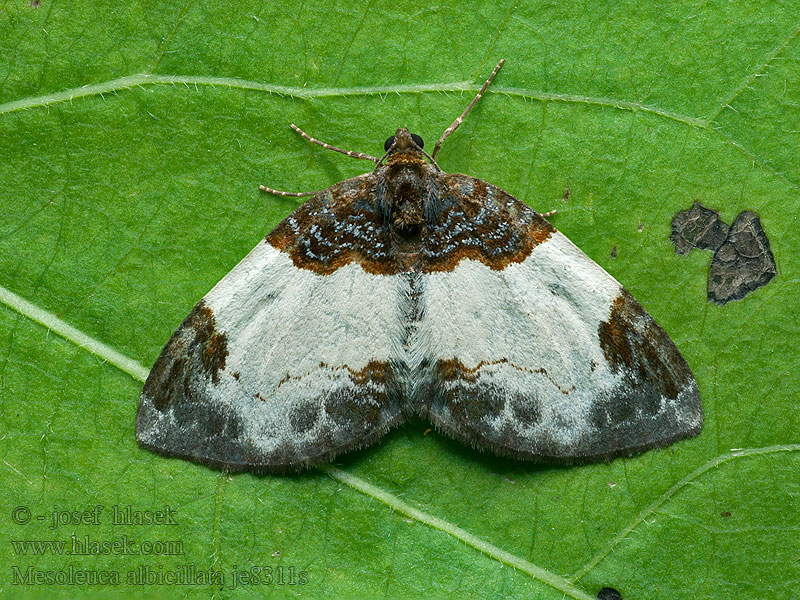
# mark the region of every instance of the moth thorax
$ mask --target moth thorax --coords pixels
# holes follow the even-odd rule
[[[391,211],[390,222],[398,234],[404,237],[417,237],[424,222],[423,197],[426,186],[418,164],[393,164],[387,179],[387,185],[391,200]]]

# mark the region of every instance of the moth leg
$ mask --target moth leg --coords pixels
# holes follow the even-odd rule
[[[272,194],[281,196],[298,197],[312,196],[317,194],[321,191],[296,193],[277,190],[260,184],[259,189]]]
[[[361,159],[370,160],[379,164],[379,159],[365,153],[347,151],[316,139],[306,133],[291,122],[290,127],[310,142],[321,146],[324,148],[338,152],[357,159]],[[317,194],[322,190],[311,192],[304,192],[300,193],[280,191],[260,184],[259,189],[275,195],[293,197],[300,197],[313,196]]]
[[[555,209],[549,211],[544,213],[540,213],[540,217],[541,216],[545,218],[548,218],[558,213],[559,212]]]
[[[343,150],[343,149],[330,145],[314,138],[307,134],[294,124],[291,122],[290,127],[310,142],[321,146],[324,148],[338,152],[357,159],[361,159],[370,160],[377,163],[379,159],[373,156],[363,153]]]

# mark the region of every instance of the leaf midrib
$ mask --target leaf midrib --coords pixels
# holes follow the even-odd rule
[[[482,87],[470,81],[446,82],[427,84],[395,84],[387,86],[327,87],[313,88],[286,86],[228,77],[161,75],[146,73],[139,73],[38,96],[32,96],[0,104],[0,115],[21,110],[47,106],[80,98],[99,95],[152,85],[216,86],[253,91],[258,91],[301,99],[332,97],[344,97],[418,93],[476,92]],[[710,120],[685,115],[634,101],[603,97],[545,92],[529,88],[495,86],[486,93],[536,100],[594,105],[649,113],[682,123],[705,129],[710,129]]]

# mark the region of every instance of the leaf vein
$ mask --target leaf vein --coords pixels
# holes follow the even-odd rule
[[[413,507],[389,492],[351,474],[327,465],[321,469],[334,479],[346,484],[352,488],[385,504],[395,511],[458,539],[489,557],[523,572],[559,591],[570,597],[582,600],[594,600],[589,595],[565,579],[520,557],[495,546],[459,527],[445,520],[426,513]]]
[[[744,78],[740,85],[732,91],[730,95],[723,100],[717,108],[706,120],[709,123],[715,120],[726,107],[730,108],[736,112],[730,105],[742,92],[748,88],[756,78],[762,74],[763,69],[783,51],[800,33],[800,23],[777,47],[767,54],[766,58],[760,65]]]
[[[0,286],[0,302],[13,309],[29,319],[40,324],[69,341],[113,365],[134,378],[144,382],[149,371],[138,362],[120,353],[109,346],[75,328],[53,314],[20,297],[4,287]]]
[[[733,449],[729,452],[711,459],[677,482],[650,504],[638,513],[636,517],[612,539],[610,543],[568,579],[572,583],[580,580],[613,551],[615,547],[633,531],[638,525],[642,523],[672,497],[684,488],[709,471],[726,463],[738,458],[786,452],[800,452],[800,444],[783,444],[757,448]]]
[[[167,48],[173,39],[177,31],[184,20],[188,12],[196,0],[187,0],[181,9],[173,25],[168,34],[164,37],[156,50],[151,70],[155,70],[158,65],[164,56]]]
[[[333,82],[334,86],[337,84],[341,75],[350,53],[355,40],[359,33],[363,28],[366,17],[371,11],[375,0],[370,0],[364,10],[357,26],[354,28],[353,33],[341,59],[336,75]]]

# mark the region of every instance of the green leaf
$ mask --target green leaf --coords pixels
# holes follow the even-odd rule
[[[179,594],[191,597],[361,597],[594,598],[603,586],[615,587],[627,598],[789,598],[800,588],[800,432],[797,304],[800,258],[796,232],[800,178],[800,37],[795,5],[770,2],[573,2],[467,3],[205,2],[62,3],[23,1],[0,4],[0,351],[1,594],[91,595],[116,588],[135,595]],[[438,155],[444,170],[467,173],[497,184],[541,211],[559,209],[553,223],[629,289],[675,340],[697,377],[707,419],[700,437],[609,464],[555,468],[501,460],[469,450],[413,422],[329,468],[289,477],[230,476],[137,448],[133,424],[143,373],[191,307],[296,205],[295,201],[261,195],[258,184],[294,191],[316,190],[366,170],[365,164],[312,146],[288,129],[291,121],[330,144],[375,154],[398,125],[406,125],[432,143],[460,112],[501,57],[508,59],[492,87]],[[709,252],[675,255],[669,240],[671,217],[697,200],[720,211],[728,224],[742,209],[758,212],[777,261],[778,275],[766,286],[720,308],[705,299]],[[163,542],[156,554],[61,555],[10,542],[77,541]],[[114,525],[113,506],[175,511],[175,524]],[[75,569],[120,576],[119,586],[75,581]],[[272,582],[235,580],[232,573],[271,568]],[[190,577],[214,569],[226,575],[223,586]],[[79,520],[51,528],[53,510]],[[96,521],[70,513],[104,507]],[[180,586],[160,585],[176,574],[189,578]],[[57,582],[35,585],[36,572]]]

